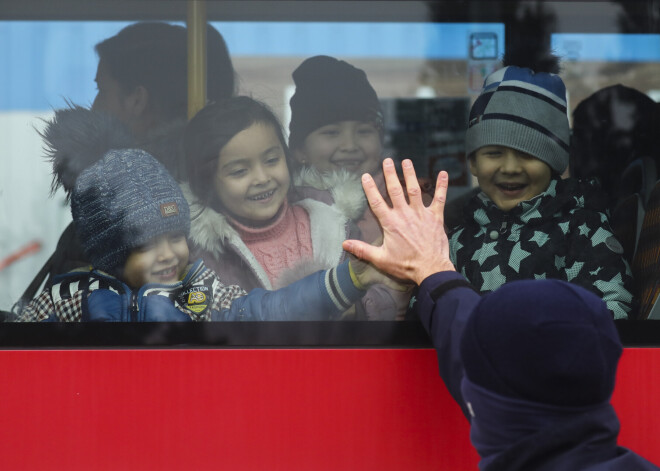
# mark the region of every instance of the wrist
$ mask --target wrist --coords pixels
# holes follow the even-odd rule
[[[354,269],[353,265],[350,260],[348,263],[350,277],[352,282],[355,287],[356,288],[362,290],[366,290],[367,288],[360,280]]]
[[[449,272],[447,271],[455,272],[456,270],[453,264],[449,261],[443,261],[442,263],[438,263],[431,265],[421,267],[417,270],[412,279],[417,285],[421,285],[424,280],[430,276],[436,273],[443,272]]]

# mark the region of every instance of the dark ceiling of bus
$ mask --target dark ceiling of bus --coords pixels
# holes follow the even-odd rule
[[[239,1],[207,0],[206,5],[208,17],[213,20],[229,21],[233,20],[270,21],[284,20],[291,21],[312,21],[316,20],[331,21],[377,21],[381,20],[414,21],[423,21],[428,12],[425,4],[433,3],[444,4],[448,10],[457,11],[465,10],[468,3],[464,1],[438,2],[394,1],[286,1],[279,0]],[[30,0],[0,0],[0,17],[10,19],[58,19],[149,20],[185,20],[188,2],[183,0]],[[416,3],[423,8],[415,8]]]
[[[477,0],[411,1],[322,1],[244,0],[240,1],[208,0],[205,3],[209,20],[216,21],[436,21],[495,21],[508,23],[520,18],[524,10],[535,10],[542,4],[564,5],[563,14],[574,17],[568,28],[585,32],[599,29],[599,19],[603,14],[602,3],[615,3],[620,5],[623,12],[619,32],[658,32],[660,23],[660,0],[638,0],[559,2],[520,0]],[[185,21],[188,1],[182,0],[0,0],[0,20],[150,20]]]

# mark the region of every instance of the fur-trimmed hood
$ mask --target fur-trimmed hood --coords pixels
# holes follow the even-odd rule
[[[224,253],[228,245],[243,245],[238,234],[225,215],[202,203],[193,193],[188,183],[181,183],[181,189],[190,207],[191,229],[190,238],[197,247],[219,257]],[[345,182],[336,187],[340,202],[330,205],[316,199],[309,197],[296,200],[290,203],[302,206],[310,216],[313,233],[314,231],[315,213],[328,214],[336,214],[330,219],[333,221],[344,220],[344,225],[362,216],[366,202],[361,186],[359,195],[354,185]],[[328,225],[319,218],[317,226],[323,227]],[[354,199],[362,199],[356,204],[350,201],[352,192]]]
[[[302,265],[289,268],[290,274],[285,273],[281,275],[279,285],[299,279],[302,273],[306,274],[336,266],[345,256],[341,244],[349,235],[349,228],[359,207],[349,202],[351,192],[358,197],[355,185],[347,184],[343,193],[338,193],[343,204],[328,204],[320,199],[304,196],[300,199],[295,199],[289,203],[303,207],[309,216],[313,251],[313,260],[308,260]],[[264,270],[242,240],[225,215],[201,203],[193,194],[188,184],[181,184],[182,190],[191,208],[191,226],[190,239],[195,248],[220,261],[227,252],[235,252],[252,270],[262,286],[268,289],[273,288]],[[359,190],[362,199],[365,200],[360,186]],[[208,265],[215,265],[210,261],[206,260]],[[215,271],[221,271],[220,267]]]
[[[95,111],[72,104],[67,108],[57,109],[52,120],[47,120],[45,129],[39,133],[44,140],[44,155],[52,163],[53,169],[52,191],[56,190],[61,186],[67,194],[70,194],[80,173],[103,157],[109,150],[131,148],[135,147],[135,142],[129,130],[116,118],[106,113]]]
[[[190,237],[194,244],[203,250],[207,251],[218,257],[223,254],[228,241],[239,238],[237,231],[231,225],[225,216],[200,202],[198,198],[194,195],[188,183],[182,183],[180,186],[189,205],[191,213],[191,232]]]
[[[156,158],[178,182],[186,179],[182,138],[186,120],[174,120],[158,126],[139,139],[134,136],[125,124],[115,117],[105,112],[97,111],[72,104],[69,107],[55,110],[54,118],[47,120],[43,131],[39,132],[44,141],[44,157],[51,162],[53,167],[52,191],[57,190],[61,186],[69,195],[81,172],[102,158],[109,150],[135,148],[144,150]]]
[[[310,167],[302,167],[293,177],[293,184],[297,187],[311,187],[316,189],[329,191],[335,204],[341,212],[352,221],[356,221],[361,218],[367,206],[367,201],[361,185],[360,177],[343,169],[333,172],[322,172]]]

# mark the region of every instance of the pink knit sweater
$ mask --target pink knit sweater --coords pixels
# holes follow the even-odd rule
[[[253,254],[265,271],[271,283],[275,285],[278,278],[284,271],[298,264],[304,260],[312,259],[313,253],[310,219],[305,209],[299,206],[291,206],[285,201],[283,208],[276,220],[270,225],[263,227],[250,227],[239,223],[233,219],[229,219],[232,224],[247,247]]]

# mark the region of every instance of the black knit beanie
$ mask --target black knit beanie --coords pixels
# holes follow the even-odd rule
[[[614,389],[617,363],[622,352],[622,346],[610,312],[598,296],[576,285],[557,280],[525,280],[507,283],[495,291],[484,296],[467,322],[460,348],[466,375],[470,381],[495,393],[542,403],[564,406],[584,406],[597,404],[609,399]]]
[[[289,145],[292,149],[299,147],[310,133],[319,128],[328,124],[349,120],[374,122],[381,127],[383,118],[377,94],[369,82],[364,71],[345,62],[328,56],[314,56],[304,61],[292,74],[296,89],[290,101],[291,115]]]

